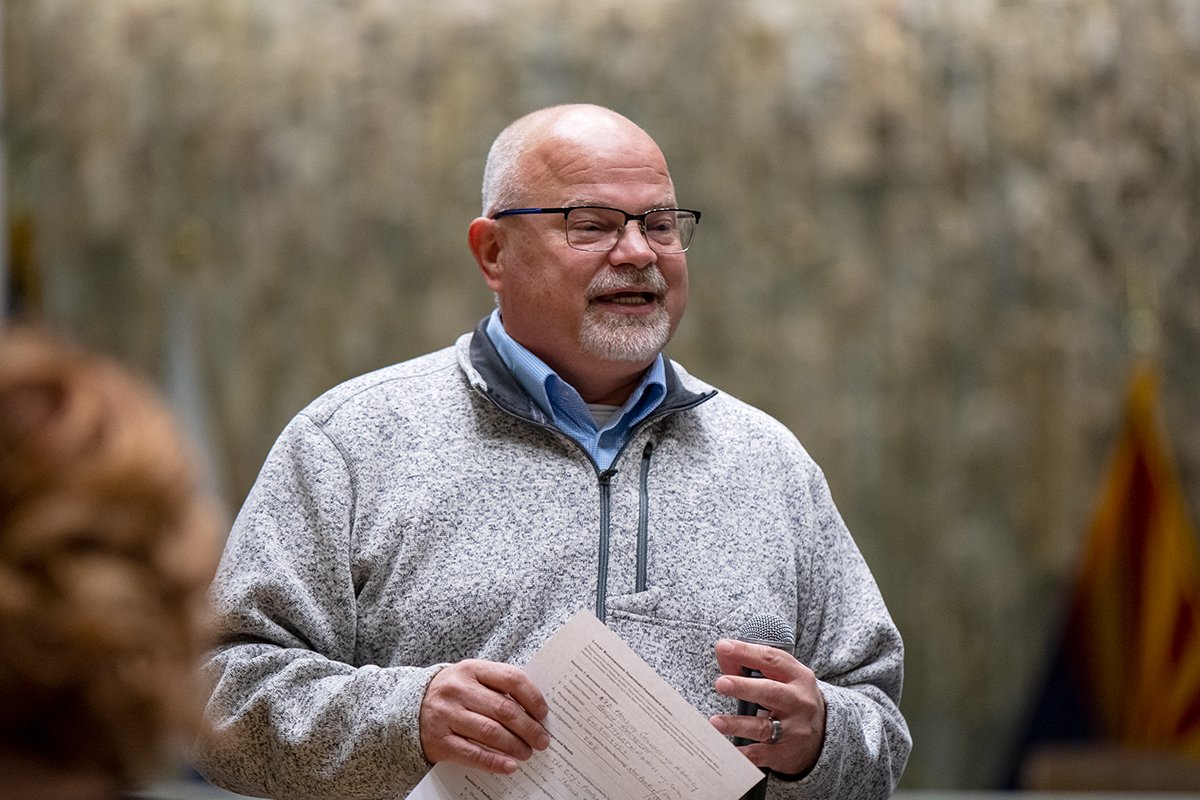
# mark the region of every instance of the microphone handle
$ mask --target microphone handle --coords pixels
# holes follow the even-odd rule
[[[744,716],[757,716],[759,708],[758,704],[739,699],[737,703],[737,715]],[[733,737],[733,744],[736,746],[743,746],[757,743],[757,740],[748,739],[741,737]],[[761,678],[763,674],[759,671],[743,667],[741,671],[744,677]]]
[[[763,778],[744,794],[740,800],[765,800],[768,778],[765,769]]]
[[[768,780],[767,775],[767,770],[763,769],[763,778],[744,794],[740,800],[765,800]],[[743,716],[757,716],[759,708],[758,704],[739,699],[737,705],[737,714]],[[732,741],[735,746],[743,746],[757,743],[757,740],[746,739],[742,737],[733,737]],[[761,678],[762,672],[742,667],[742,675],[746,677]]]

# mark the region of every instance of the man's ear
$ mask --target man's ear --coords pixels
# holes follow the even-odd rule
[[[502,270],[499,264],[500,245],[496,221],[485,217],[479,217],[472,221],[468,229],[468,238],[471,251],[481,270],[486,284],[493,293],[499,292],[502,282]]]

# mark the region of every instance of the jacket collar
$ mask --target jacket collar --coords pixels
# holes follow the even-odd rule
[[[486,333],[487,316],[477,324],[472,335],[469,347],[471,365],[482,380],[481,390],[502,408],[512,414],[543,424],[548,422],[541,411],[520,386],[504,362]],[[664,358],[666,394],[658,407],[650,414],[650,419],[691,408],[715,396],[716,390],[698,394],[685,388],[670,359]]]

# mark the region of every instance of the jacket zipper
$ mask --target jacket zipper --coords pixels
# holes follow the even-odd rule
[[[600,505],[599,536],[595,615],[602,622],[606,622],[607,583],[608,579],[611,520],[611,478],[617,471],[611,467],[602,471],[587,452],[585,447],[553,425],[541,422],[511,411],[486,392],[482,392],[483,396],[502,412],[534,426],[554,433],[565,438],[583,451],[597,472]],[[644,450],[640,472],[640,500],[637,551],[637,568],[635,580],[635,591],[644,591],[646,582],[646,565],[648,545],[648,497],[647,484],[650,458],[654,446],[652,441],[648,441]],[[714,392],[698,398],[689,403],[666,410],[658,409],[642,420],[630,430],[626,441],[614,457],[612,463],[616,463],[628,445],[642,429],[660,418],[694,407],[713,397]]]
[[[599,474],[600,514],[600,535],[598,557],[596,615],[603,623],[606,619],[607,585],[609,566],[611,523],[610,515],[611,493],[611,478],[617,470],[610,468]],[[635,592],[646,591],[647,575],[648,527],[648,492],[647,487],[650,459],[655,445],[649,440],[643,451],[639,483],[639,511],[637,545]]]
[[[611,478],[616,470],[610,468],[599,474],[600,524],[598,555],[596,605],[595,612],[598,619],[602,622],[606,622],[606,610],[607,584],[609,568],[609,546],[611,523],[610,514]]]
[[[643,450],[639,481],[639,511],[637,545],[635,591],[639,593],[645,591],[647,587],[648,549],[648,476],[651,457],[654,447],[653,440],[649,440]]]

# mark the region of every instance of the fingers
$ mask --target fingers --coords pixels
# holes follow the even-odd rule
[[[764,714],[757,717],[726,715],[710,717],[710,724],[725,736],[737,737],[754,742],[737,748],[756,766],[768,768],[787,775],[802,774],[812,769],[819,757],[824,746],[825,728],[825,710],[822,702],[818,714],[799,714],[787,717],[775,716],[781,723],[781,735],[775,743],[770,742],[773,732],[769,717]]]
[[[733,639],[722,639],[717,641],[716,650],[717,661],[721,672],[728,675],[740,675],[743,667],[761,672],[763,676],[775,681],[786,682],[798,678],[802,666],[791,653],[778,648],[744,642]]]
[[[812,768],[820,754],[824,739],[826,711],[824,697],[814,673],[787,652],[766,646],[725,639],[717,642],[716,653],[721,673],[714,684],[718,694],[756,704],[761,707],[759,716],[721,715],[710,717],[710,723],[722,734],[755,742],[738,748],[754,764],[788,774],[800,774]],[[781,733],[776,743],[768,743],[774,733],[768,713],[781,722]],[[757,670],[763,677],[743,677],[742,668]]]
[[[817,704],[800,713],[785,715],[777,712],[773,715],[781,724],[780,736],[774,743],[770,741],[774,732],[770,719],[765,711],[756,716],[720,715],[710,717],[710,723],[721,734],[752,742],[737,748],[755,765],[791,775],[804,773],[811,769],[819,757],[824,746],[825,726],[825,708],[822,696]]]
[[[723,735],[759,743],[769,741],[773,734],[772,726],[767,712],[763,711],[757,716],[720,715],[711,717],[709,721]]]
[[[509,665],[492,662],[480,662],[483,666],[485,679],[490,671],[495,673],[486,684],[496,691],[510,695],[529,715],[540,722],[546,718],[549,709],[543,695],[522,670]]]
[[[716,680],[715,689],[719,694],[752,703],[775,712],[777,717],[799,711],[806,703],[805,698],[817,693],[815,675],[790,653],[776,648],[723,638],[716,644],[716,654],[719,667],[723,674]],[[743,677],[743,668],[757,671],[762,677]]]
[[[715,682],[715,688],[718,694],[755,704],[765,709],[780,712],[784,712],[796,704],[793,682],[784,683],[770,679],[745,677],[722,674]]]
[[[541,723],[548,711],[544,697],[521,670],[511,666],[488,661],[468,660],[444,668],[431,680],[422,703],[420,714],[420,737],[427,759],[432,763],[449,760],[494,772],[511,773],[536,750],[545,750],[549,745],[549,737]]]

